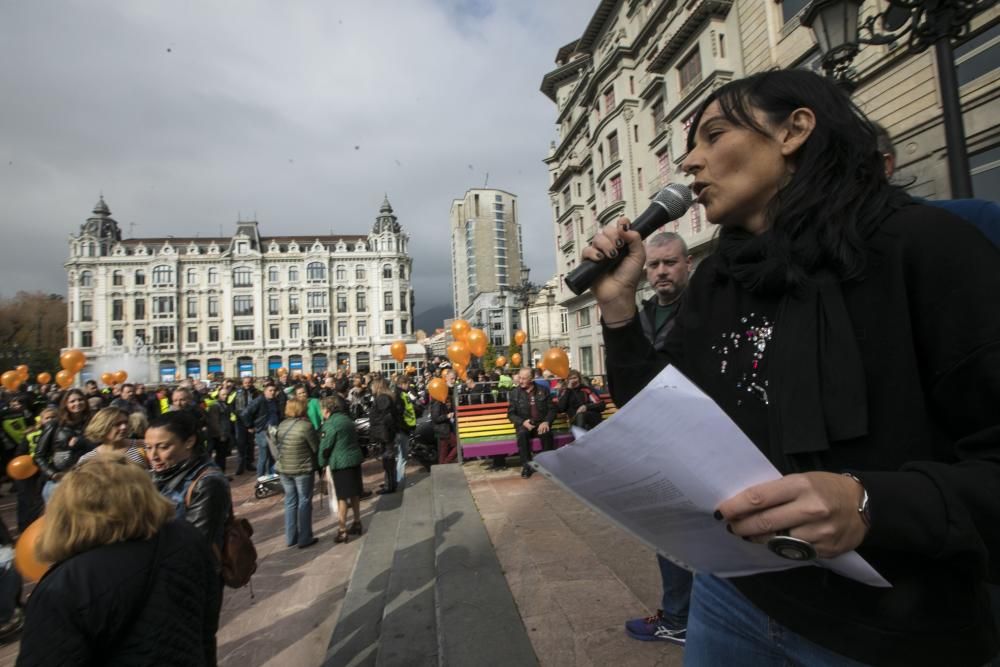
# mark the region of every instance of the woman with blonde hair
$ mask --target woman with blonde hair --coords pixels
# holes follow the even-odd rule
[[[307,417],[307,402],[297,399],[289,399],[285,407],[286,419],[279,424],[275,437],[278,456],[276,468],[285,492],[284,509],[286,542],[287,546],[309,547],[319,540],[312,535],[312,507],[311,502],[319,443],[318,435]]]
[[[108,454],[91,459],[65,475],[47,507],[44,526],[35,551],[40,561],[54,563],[38,584],[28,602],[17,665],[135,664],[178,665],[214,665],[217,619],[207,612],[220,602],[211,598],[219,594],[210,549],[197,530],[182,520],[174,520],[174,506],[157,491],[146,473],[119,454]]]
[[[87,440],[96,444],[95,448],[80,458],[78,465],[100,455],[120,452],[131,462],[148,471],[150,467],[144,450],[132,444],[128,437],[130,429],[128,414],[117,408],[109,407],[101,410],[93,417],[85,430],[84,434]]]

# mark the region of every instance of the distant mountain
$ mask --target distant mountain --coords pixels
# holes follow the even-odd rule
[[[441,328],[445,319],[451,319],[453,316],[453,309],[451,305],[440,305],[434,306],[414,316],[414,330],[419,329],[423,329],[428,335],[432,335],[437,328]]]

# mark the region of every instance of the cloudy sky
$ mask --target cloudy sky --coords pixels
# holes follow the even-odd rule
[[[559,47],[581,35],[597,0],[322,0],[314,2],[33,0],[0,4],[0,295],[27,289],[64,293],[67,238],[85,220],[101,192],[126,236],[231,234],[238,216],[260,220],[262,234],[368,233],[385,192],[411,239],[418,312],[451,302],[447,214],[452,199],[485,183],[519,194],[526,258],[535,280],[547,279],[555,266],[543,158],[554,135],[555,106],[538,91]]]

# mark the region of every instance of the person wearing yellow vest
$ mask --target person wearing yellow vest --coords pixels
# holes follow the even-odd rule
[[[416,415],[411,397],[409,393],[410,379],[407,374],[400,374],[396,379],[397,404],[400,408],[398,412],[400,416],[401,424],[396,436],[397,455],[396,459],[397,471],[397,484],[402,484],[404,479],[407,460],[409,439],[416,426]]]

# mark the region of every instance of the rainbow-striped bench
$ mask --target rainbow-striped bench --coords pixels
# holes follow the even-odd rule
[[[497,455],[517,455],[517,446],[515,428],[507,416],[508,402],[498,403],[460,406],[457,409],[457,432],[463,458],[487,457]],[[558,414],[552,426],[554,443],[557,448],[570,442],[574,439],[570,431],[570,422],[565,414]],[[616,412],[617,408],[609,399],[605,398],[606,406],[602,416],[606,419]],[[533,451],[541,451],[541,441],[535,437],[531,442]]]

